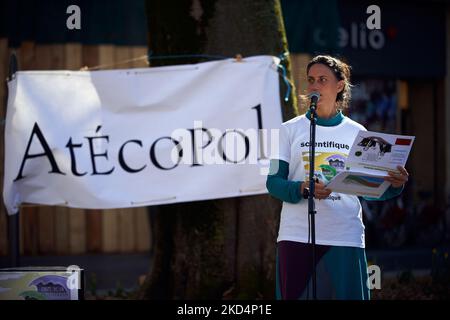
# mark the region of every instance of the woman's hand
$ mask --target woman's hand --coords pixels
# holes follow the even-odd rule
[[[315,185],[315,198],[321,200],[321,199],[325,199],[330,195],[332,191],[331,190],[326,188],[325,184],[324,184],[321,182],[316,182]]]
[[[399,173],[389,172],[389,177],[386,177],[385,180],[386,181],[390,182],[394,188],[398,188],[402,186],[408,181],[408,177],[409,175],[405,168],[401,166],[396,166],[399,171]]]
[[[332,191],[329,189],[327,189],[325,185],[321,182],[315,182],[315,198],[321,200],[321,199],[325,199],[330,195]],[[304,188],[308,188],[309,187],[309,183],[307,182],[303,182],[301,185],[301,194],[303,194],[303,192]]]

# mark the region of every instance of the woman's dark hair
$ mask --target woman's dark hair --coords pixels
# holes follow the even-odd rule
[[[338,80],[344,80],[344,86],[342,90],[337,94],[336,101],[340,109],[347,108],[349,103],[351,99],[351,88],[352,86],[350,82],[351,67],[344,62],[336,58],[326,55],[318,55],[313,58],[307,65],[307,75],[311,67],[315,64],[322,64],[326,66],[331,69]]]

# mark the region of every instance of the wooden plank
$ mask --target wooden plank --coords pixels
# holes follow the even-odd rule
[[[106,253],[110,253],[119,252],[120,249],[119,244],[119,233],[118,214],[121,212],[118,210],[103,210],[102,217],[102,251]],[[98,65],[91,65],[90,67],[102,66],[101,70],[102,69],[110,69],[115,62],[116,57],[115,52],[115,47],[112,45],[100,45],[98,48]]]
[[[137,58],[144,56],[146,56],[148,51],[147,47],[139,46],[132,46],[131,48],[130,46],[131,55],[132,59]],[[129,67],[132,68],[143,68],[148,67],[147,60],[145,59],[143,60],[138,60],[131,63]]]
[[[25,237],[23,227],[23,219],[24,215],[23,214],[19,214],[19,231],[20,235],[19,239],[20,243],[20,254],[23,255],[24,255],[25,249],[24,250],[25,246],[24,241]]]
[[[115,47],[112,45],[102,45],[98,46],[98,64],[96,65],[88,66],[90,67],[103,66],[105,67],[101,69],[111,69],[115,62]]]
[[[37,237],[38,245],[38,250],[39,254],[49,254],[53,248],[55,235],[53,226],[54,224],[54,219],[53,212],[47,208],[43,207],[32,207],[31,209],[27,208],[23,208],[24,218],[25,248],[25,254],[35,254],[35,244],[34,242]],[[49,46],[43,45],[36,45],[35,50],[35,61],[34,68],[38,70],[47,70],[50,65],[50,60],[51,50]],[[20,54],[18,60],[22,59]],[[32,228],[36,225],[36,229]]]
[[[69,209],[64,207],[57,206],[53,208],[54,213],[55,225],[54,223],[55,231],[55,239],[54,249],[56,254],[67,254],[70,252],[69,233],[69,226],[70,222],[69,213]]]
[[[3,256],[8,254],[8,242],[7,217],[6,213],[4,209],[4,205],[2,205],[0,209],[0,256]]]
[[[39,242],[37,229],[38,225],[37,217],[35,208],[29,208],[27,209],[21,209],[19,216],[19,231],[20,235],[19,239],[20,245],[20,253],[37,254],[38,252]],[[28,53],[28,50],[20,48],[8,48],[8,39],[0,39],[0,77],[1,81],[0,94],[0,106],[1,104],[0,118],[4,119],[6,110],[7,88],[5,80],[6,80],[9,67],[9,58],[11,53],[15,50],[17,57],[19,70],[23,70],[23,63],[21,60],[24,51]],[[0,159],[0,178],[3,182],[4,158],[4,128],[3,125],[0,135],[0,148],[1,152]],[[7,232],[1,232],[1,242],[3,242],[2,246],[6,244],[8,247]],[[24,225],[29,223],[32,219],[32,225],[25,229]],[[7,225],[5,225],[3,230],[7,230]],[[3,223],[7,223],[7,219],[5,219]],[[25,235],[26,231],[29,231],[28,235]],[[27,214],[31,211],[31,215]],[[24,248],[28,245],[27,249]]]
[[[102,219],[102,251],[105,253],[114,253],[119,251],[119,231],[118,218],[119,210],[115,209],[116,210],[103,210]]]
[[[135,231],[135,245],[136,251],[141,252],[145,252],[149,251],[152,245],[151,240],[151,227],[147,211],[147,207],[139,207],[137,208],[133,208],[134,213],[135,225],[134,227]]]
[[[69,225],[70,221],[69,214],[69,209],[62,207],[43,207],[43,210],[51,210],[53,213],[53,224],[54,234],[53,253],[62,254],[68,254],[70,246],[69,239]],[[48,65],[47,69],[52,70],[58,70],[65,69],[66,65],[66,50],[65,45],[61,44],[56,44],[54,45],[48,45],[50,52],[50,65]]]
[[[54,227],[55,223],[54,218],[54,213],[52,208],[46,207],[41,207],[39,213],[38,217],[39,233],[39,254],[54,254],[54,248],[55,236]]]
[[[36,255],[37,254],[50,254],[54,248],[54,241],[55,235],[53,227],[54,221],[53,211],[42,207],[23,207],[20,214],[23,214],[24,254]],[[47,69],[50,65],[50,53],[51,49],[47,46],[35,46],[35,52],[36,58],[34,68],[39,69]],[[19,62],[22,58],[21,49],[18,53]]]
[[[414,150],[421,152],[412,152],[408,161],[409,168],[414,174],[414,179],[416,187],[422,191],[430,192],[434,195],[436,190],[434,190],[434,170],[438,169],[434,167],[435,161],[436,151],[434,121],[436,115],[433,107],[424,108],[423,106],[434,100],[434,83],[430,80],[421,80],[423,81],[410,82],[409,92],[410,118],[412,131],[409,133],[422,138],[414,140]],[[416,196],[418,201],[424,201],[418,197],[418,193]],[[430,166],[426,166],[423,164],[430,164]]]
[[[98,65],[99,61],[99,46],[87,45],[83,45],[82,48],[82,66],[85,67],[92,67]]]
[[[56,44],[54,45],[49,45],[50,53],[51,54],[50,58],[50,62],[49,69],[52,70],[58,70],[65,69],[66,61],[66,49],[64,44]]]
[[[120,252],[126,253],[135,252],[135,228],[134,230],[135,225],[134,220],[135,222],[135,215],[134,211],[130,208],[119,209],[118,217],[119,225],[118,231],[119,233],[119,248]]]
[[[118,215],[118,222],[119,222],[117,230],[119,239],[119,244],[118,242],[120,252],[132,252],[135,250],[134,245],[135,244],[134,237],[134,213],[132,209],[120,209]],[[134,58],[131,51],[130,47],[124,46],[116,46],[114,52],[114,62],[116,65],[112,68],[116,69],[131,68],[131,65],[128,61]]]
[[[39,251],[39,219],[38,215],[39,209],[36,207],[27,207],[20,210],[19,218],[20,246],[20,254],[38,255]],[[1,118],[4,119],[4,110],[6,110],[6,104],[7,88],[4,80],[7,76],[9,65],[9,58],[11,53],[15,50],[17,57],[19,70],[24,70],[30,68],[29,57],[34,55],[34,48],[32,44],[27,42],[20,48],[7,48],[7,40],[3,39],[0,42],[0,56],[1,60],[0,67],[0,77],[2,81],[2,86],[0,90],[1,112]],[[3,155],[4,145],[4,131],[1,130],[0,138],[1,162],[0,168],[2,182],[3,180],[3,175],[4,159]]]
[[[435,128],[435,137],[436,151],[434,169],[436,174],[435,175],[436,205],[440,208],[449,208],[444,214],[450,215],[449,200],[449,197],[442,186],[446,186],[447,182],[446,177],[443,173],[449,170],[449,168],[445,166],[446,162],[446,151],[449,142],[446,138],[446,128],[448,125],[445,121],[446,113],[445,96],[446,94],[445,79],[435,81],[434,99],[436,112],[433,124]],[[445,217],[447,226],[448,227],[449,222],[448,220],[449,216]]]
[[[35,66],[36,70],[47,70],[50,68],[52,56],[51,49],[52,49],[50,45],[41,45],[41,44],[35,46]]]
[[[55,207],[41,206],[39,213],[39,252],[45,254],[53,254],[56,252],[63,253],[62,250],[68,250],[69,244],[67,226],[59,226],[56,221],[56,214],[58,214],[58,222],[61,222],[65,224],[69,221],[67,214],[59,209],[55,209]],[[35,45],[35,67],[39,70],[58,70],[64,68],[65,62],[65,52],[64,45],[58,45]],[[32,45],[28,43],[28,48],[25,43],[23,49],[31,50]],[[24,59],[30,55],[23,52],[22,53],[23,57],[22,60],[27,61]],[[58,249],[56,249],[58,243]]]
[[[99,46],[74,44],[66,44],[66,50],[71,52],[66,54],[66,59],[70,59],[72,61],[66,61],[67,65],[66,65],[69,70],[77,70],[83,67],[92,67],[98,65],[100,60],[99,51]],[[85,210],[86,232],[86,251],[94,253],[101,252],[102,248],[102,210]]]
[[[450,147],[449,149],[448,144],[450,141],[450,94],[448,90],[450,87],[450,24],[450,10],[447,4],[446,25],[446,55],[446,76],[444,80],[445,82],[446,93],[445,94],[445,121],[446,125],[445,140],[447,141],[447,147],[445,149],[446,155],[445,159],[446,163],[446,182],[445,186],[447,195],[450,195]],[[447,223],[447,232],[450,232],[450,213],[447,209],[446,215]],[[450,201],[448,198],[447,201]],[[449,202],[446,203],[449,205]]]
[[[131,63],[126,61],[133,59],[132,54],[132,53],[129,47],[125,46],[116,46],[115,49],[114,60],[115,66],[112,68],[117,69],[131,68]]]
[[[12,49],[8,49],[8,43],[7,39],[0,39],[0,77],[1,81],[0,88],[0,118],[2,122],[0,132],[0,181],[3,181],[4,175],[4,122],[6,114],[7,90],[7,80],[9,69],[9,59]],[[8,226],[8,218],[3,202],[0,209],[0,255],[5,255],[9,254],[9,242],[8,237],[9,233]],[[21,215],[19,215],[19,231],[20,235],[19,239],[20,247],[20,253],[23,253],[24,246],[22,241],[23,235],[21,231]],[[3,194],[3,184],[1,184],[0,189],[1,194]]]
[[[39,252],[39,207],[24,207],[20,209],[21,221],[22,225],[21,230],[22,235],[23,233],[23,253],[26,255],[37,255]]]
[[[81,44],[77,43],[69,43],[65,45],[65,68],[68,70],[79,70],[82,66],[83,68],[83,47]]]
[[[70,208],[60,207],[54,207],[53,209],[55,217],[55,225],[54,223],[55,237],[54,249],[57,254],[82,253],[85,252],[85,247],[83,238],[85,221],[81,215],[73,212]],[[70,69],[73,65],[81,66],[81,45],[76,46],[71,44],[59,44],[48,46],[51,50],[49,65],[48,69],[53,70]],[[72,234],[72,232],[76,232],[76,234]]]
[[[85,210],[79,209],[69,208],[69,246],[70,254],[81,254],[86,252],[86,215]]]
[[[34,42],[30,41],[25,41],[21,43],[20,50],[20,55],[18,56],[19,62],[18,60],[20,70],[34,70],[36,67],[36,63],[35,48],[36,46]]]
[[[8,44],[8,40],[4,38],[0,38],[0,79],[1,83],[0,88],[0,104],[1,108],[0,113],[2,117],[2,119],[5,114],[5,110],[6,104],[5,106],[7,92],[6,79],[8,75],[8,63],[9,55]],[[3,128],[1,131],[3,132]]]
[[[76,210],[68,208],[61,208],[56,211],[57,216],[56,231],[57,235],[55,245],[57,254],[83,253],[86,252],[86,242],[85,237],[86,233],[85,224],[86,222],[84,217],[80,214],[80,210]],[[60,54],[64,59],[60,61],[61,65],[56,61],[52,61],[52,66],[61,69],[78,70],[82,65],[82,48],[81,44],[74,44],[73,43],[55,46],[58,50]]]
[[[87,251],[89,252],[96,253],[101,252],[102,248],[102,210],[85,210],[86,214],[86,222],[87,240],[86,238],[87,244]]]

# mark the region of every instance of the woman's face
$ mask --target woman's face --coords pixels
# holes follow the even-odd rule
[[[308,94],[315,91],[320,93],[320,98],[317,105],[318,109],[317,111],[327,111],[334,110],[335,106],[336,97],[339,92],[343,90],[344,81],[342,80],[338,81],[332,70],[328,67],[319,63],[315,63],[317,64],[312,65],[307,76],[308,83],[307,90]]]

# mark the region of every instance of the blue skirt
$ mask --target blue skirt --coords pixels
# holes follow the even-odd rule
[[[368,274],[367,269],[367,262],[364,248],[321,245],[316,245],[316,291],[318,299],[370,300],[370,291],[367,285]],[[281,241],[277,243],[276,280],[276,297],[283,300],[312,299],[312,255],[311,244],[289,241]]]

